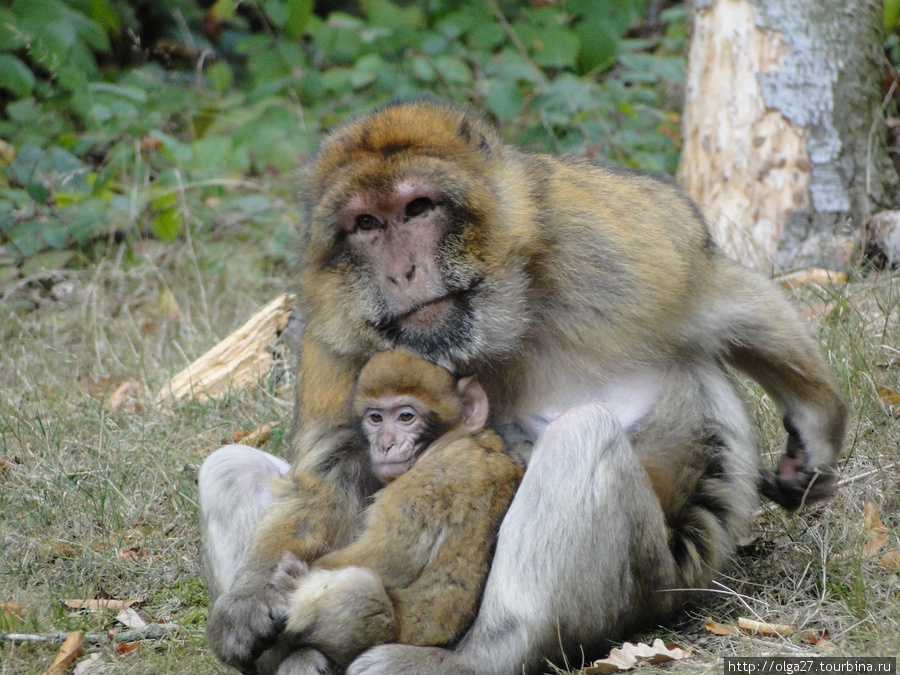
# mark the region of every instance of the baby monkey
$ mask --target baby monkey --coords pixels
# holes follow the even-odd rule
[[[344,668],[366,648],[392,641],[415,645],[450,645],[460,638],[476,615],[495,546],[498,529],[524,473],[523,463],[505,452],[499,435],[485,427],[488,415],[487,395],[474,377],[455,378],[450,372],[404,349],[377,353],[360,372],[352,407],[368,443],[374,473],[387,485],[378,492],[364,514],[364,531],[351,545],[320,557],[304,575],[304,565],[287,553],[275,575],[298,576],[297,587],[290,597],[285,636],[297,647],[314,647]]]

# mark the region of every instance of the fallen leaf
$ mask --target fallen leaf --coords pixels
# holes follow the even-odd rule
[[[163,145],[162,141],[155,137],[149,135],[144,137],[140,141],[140,145],[142,150],[149,152],[155,151]]]
[[[126,379],[114,387],[105,399],[104,404],[109,411],[114,412],[123,408],[128,403],[130,395],[133,399],[132,390],[137,389],[138,385],[134,380]]]
[[[709,631],[717,635],[731,635],[740,634],[740,630],[737,626],[729,624],[719,624],[708,620],[705,624],[705,628]]]
[[[99,674],[107,671],[108,662],[104,661],[100,653],[94,653],[89,655],[74,667],[73,675],[86,675]]]
[[[900,416],[900,393],[886,387],[880,386],[876,386],[876,392],[880,403],[887,413],[892,416],[896,417]]]
[[[802,631],[798,634],[800,640],[809,644],[826,648],[833,647],[829,641],[830,635],[830,630],[823,628],[818,629],[810,629]]]
[[[767,637],[783,637],[791,635],[797,631],[793,626],[782,624],[775,624],[758,621],[742,617],[738,619],[738,626],[741,631],[753,635],[759,635]]]
[[[240,443],[254,447],[259,447],[271,438],[271,430],[277,426],[278,422],[268,422],[253,431],[248,431],[240,429],[232,433],[232,442],[236,443]]]
[[[181,316],[180,306],[171,290],[167,289],[163,289],[159,294],[157,300],[157,309],[160,316],[168,318],[172,323],[176,323],[180,322]]]
[[[64,601],[64,605],[70,608],[92,612],[101,612],[106,610],[119,611],[134,604],[136,600],[125,600],[102,598],[104,599],[70,599]]]
[[[134,608],[129,606],[122,609],[116,616],[117,621],[130,628],[140,628],[146,626],[147,623]]]
[[[147,557],[150,554],[139,546],[132,546],[119,552],[117,557],[121,560],[136,562],[138,559]]]
[[[84,652],[82,645],[85,635],[84,631],[75,631],[70,633],[62,645],[58,654],[48,669],[42,675],[64,675],[66,671],[74,659],[82,655]]]
[[[121,410],[129,403],[134,404],[140,385],[133,379],[117,375],[88,381],[86,386],[87,394],[93,398],[102,400],[105,408],[112,412]]]
[[[890,532],[881,519],[874,504],[867,502],[865,506],[864,517],[864,530],[866,534],[866,540],[863,549],[865,555],[873,558],[878,565],[887,572],[900,573],[900,551],[895,547],[885,550],[891,545],[892,537]]]
[[[53,559],[60,558],[75,558],[77,555],[73,547],[67,542],[58,541],[53,543],[42,543],[38,545],[38,551],[41,557]]]
[[[9,627],[20,622],[23,617],[24,609],[20,604],[10,602],[8,603],[0,603],[0,626]]]
[[[879,553],[889,542],[889,532],[878,514],[877,506],[870,502],[866,502],[864,509],[864,530],[867,536],[863,551],[866,556],[873,556]]]
[[[116,642],[115,645],[115,649],[117,653],[121,654],[125,654],[133,652],[140,648],[140,642]]]
[[[608,658],[596,661],[583,671],[586,675],[602,675],[626,671],[642,665],[649,664],[653,665],[684,658],[685,654],[683,650],[673,645],[666,645],[661,639],[656,638],[652,645],[625,642],[621,647],[612,649]]]
[[[1,476],[5,473],[6,461],[1,459],[0,460],[0,476]]]

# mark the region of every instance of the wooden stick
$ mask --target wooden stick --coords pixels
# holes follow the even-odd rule
[[[181,628],[176,624],[151,624],[145,627],[123,631],[110,635],[109,632],[85,634],[83,638],[83,643],[98,644],[106,644],[110,642],[131,642],[140,640],[169,638]],[[48,633],[24,633],[0,632],[0,639],[12,642],[34,642],[63,643],[71,633],[60,631]]]
[[[273,364],[273,356],[267,349],[276,339],[287,323],[295,298],[292,294],[282,294],[267,304],[253,315],[238,329],[176,375],[157,393],[156,402],[163,405],[170,404],[175,400],[194,398],[216,397],[225,393],[231,388],[238,388],[257,381],[270,370]]]

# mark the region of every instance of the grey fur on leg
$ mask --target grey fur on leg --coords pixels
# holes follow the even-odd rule
[[[257,667],[260,673],[274,672],[278,675],[336,675],[341,672],[328,658],[321,653],[313,649],[298,649],[286,647],[286,657],[279,653],[278,648],[271,650],[262,658],[257,661]],[[269,668],[269,657],[277,666],[277,671]]]
[[[251,534],[271,501],[270,480],[287,472],[289,465],[286,461],[252,447],[241,445],[228,445],[215,450],[200,467],[198,482],[201,539],[203,555],[203,571],[212,602],[233,585],[236,573],[242,563]]]
[[[288,471],[290,465],[282,459],[248,446],[230,445],[215,450],[204,462],[198,475],[203,569],[212,602],[234,587],[251,535],[271,501],[270,481]],[[279,640],[259,657],[254,665],[257,673],[268,675],[278,672],[284,675],[325,675],[332,672],[330,664],[324,656],[313,650],[299,650]],[[296,560],[285,559],[280,563],[273,576],[269,590],[276,596],[286,598],[293,589],[293,582],[307,567]]]
[[[497,549],[476,622],[455,652],[386,644],[369,651],[352,664],[347,674],[358,675],[432,673],[514,673],[539,667],[546,656],[561,656],[561,648],[593,645],[598,636],[612,637],[642,617],[647,602],[660,614],[674,601],[664,593],[649,599],[647,589],[672,588],[677,574],[667,547],[663,515],[647,478],[620,425],[601,404],[586,404],[569,410],[548,426],[536,445],[529,468],[500,530]],[[634,579],[646,581],[639,594]]]

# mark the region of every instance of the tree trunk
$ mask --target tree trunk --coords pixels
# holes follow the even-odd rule
[[[880,74],[883,56],[881,39],[882,5],[876,0],[695,0],[688,60],[683,149],[678,179],[708,218],[713,235],[729,254],[752,267],[783,270],[812,265],[838,269],[849,263],[854,230],[869,213],[896,206],[900,195],[898,177],[887,154]]]

